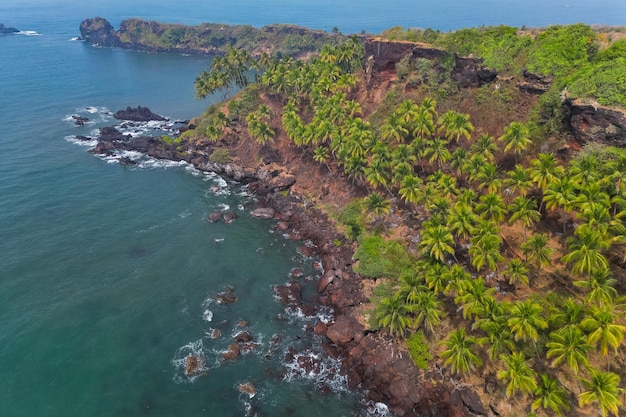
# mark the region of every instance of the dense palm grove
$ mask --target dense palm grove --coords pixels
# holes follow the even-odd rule
[[[318,56],[305,63],[287,58],[271,60],[267,55],[255,60],[239,50],[214,61],[212,71],[203,73],[195,83],[199,98],[234,85],[247,86],[247,70],[254,60],[259,77],[223,111],[212,109],[196,132],[215,142],[236,118],[246,125],[250,136],[263,145],[274,140],[278,132],[270,127],[270,120],[280,118],[282,131],[308,157],[349,177],[356,186],[368,189],[370,195],[347,206],[337,218],[348,237],[358,242],[356,271],[366,278],[376,279],[370,325],[397,339],[407,338],[411,351],[425,339],[430,348],[415,357],[418,364],[431,354],[438,356],[453,375],[461,381],[474,373],[495,372],[507,395],[528,405],[532,411],[560,415],[577,406],[598,408],[603,416],[617,414],[623,398],[619,377],[625,332],[626,299],[617,292],[615,273],[620,273],[626,247],[626,152],[599,145],[586,147],[573,159],[564,163],[554,153],[540,153],[526,123],[511,122],[499,137],[476,133],[469,116],[452,110],[439,113],[436,99],[425,97],[419,102],[404,100],[365,119],[361,105],[350,97],[360,77],[363,49],[359,40],[352,37],[324,47]],[[389,219],[392,215],[419,232],[408,247],[390,238]],[[275,114],[259,98],[263,95],[283,105],[281,115]],[[438,328],[456,328],[444,336]]]

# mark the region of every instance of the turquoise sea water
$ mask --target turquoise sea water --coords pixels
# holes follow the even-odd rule
[[[139,167],[128,168],[94,156],[70,140],[74,134],[88,135],[99,126],[116,123],[107,112],[141,104],[174,120],[198,115],[211,101],[198,102],[193,99],[193,79],[207,65],[207,58],[146,54],[92,47],[75,40],[81,19],[98,15],[108,18],[116,25],[124,18],[135,17],[193,24],[206,21],[260,25],[278,22],[290,22],[328,30],[337,25],[343,32],[378,31],[393,25],[431,27],[444,30],[473,25],[503,23],[534,26],[574,22],[626,24],[624,2],[556,1],[544,5],[535,0],[513,5],[493,1],[453,2],[392,1],[388,2],[308,1],[196,1],[182,2],[112,1],[93,3],[74,1],[11,0],[0,3],[0,22],[32,33],[0,37],[0,300],[0,416],[244,416],[251,407],[263,416],[347,416],[367,414],[366,407],[346,389],[342,379],[327,375],[301,375],[282,361],[289,346],[312,356],[318,355],[318,342],[302,329],[314,320],[286,310],[274,300],[272,286],[286,282],[292,268],[302,268],[308,276],[316,275],[309,260],[296,253],[297,245],[272,232],[272,222],[253,220],[249,214],[255,200],[241,187],[181,166],[143,159]],[[239,320],[249,321],[245,327],[260,345],[257,351],[225,364],[219,358],[233,338]],[[192,352],[206,357],[207,374],[192,380],[183,374],[182,359]],[[241,215],[233,224],[208,224],[205,216],[227,206]],[[232,287],[239,300],[232,305],[217,305],[214,295]],[[89,117],[94,123],[79,128],[66,118],[74,113]],[[239,391],[238,385],[250,381],[258,391],[253,399]],[[318,389],[324,378],[335,392],[326,395]],[[215,341],[206,334],[218,328],[223,336]],[[325,362],[323,367],[331,373],[333,363]]]

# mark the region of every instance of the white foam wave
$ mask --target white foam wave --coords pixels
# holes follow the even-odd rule
[[[175,369],[175,375],[173,379],[176,383],[193,382],[199,377],[207,373],[209,369],[205,354],[205,350],[202,339],[189,343],[179,348],[172,359],[171,362]],[[185,373],[187,362],[187,356],[193,356],[199,358],[203,365],[192,375],[188,375]]]
[[[229,204],[221,203],[217,206],[221,212],[225,212],[229,210],[230,208]]]
[[[81,39],[78,37],[73,37],[68,40],[70,41],[77,41]]]
[[[366,417],[390,417],[392,416],[387,405],[381,402],[377,402],[375,403],[370,403],[366,410]]]
[[[27,30],[25,31],[20,31],[15,33],[15,34],[29,36],[39,36],[43,35],[35,31]]]
[[[348,388],[348,380],[347,376],[341,374],[341,360],[326,357],[323,353],[310,350],[292,355],[293,361],[284,363],[285,369],[285,374],[283,379],[288,382],[297,379],[305,379],[314,382],[318,387],[325,386],[329,387],[335,392],[351,392]]]
[[[97,141],[96,139],[86,140],[76,139],[78,138],[74,135],[68,135],[70,136],[65,136],[64,139],[69,142],[80,146],[84,146],[92,148],[96,146],[97,145]]]
[[[213,313],[211,310],[207,309],[204,310],[202,317],[204,321],[211,322],[213,319]]]

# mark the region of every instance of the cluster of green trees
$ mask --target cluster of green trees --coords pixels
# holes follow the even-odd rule
[[[488,364],[506,384],[506,396],[532,396],[532,410],[542,408],[560,414],[571,408],[568,389],[558,381],[557,375],[566,375],[578,382],[579,405],[596,404],[603,415],[616,414],[621,402],[620,376],[613,372],[625,333],[626,300],[618,294],[609,259],[624,257],[626,244],[626,154],[609,148],[590,148],[565,166],[552,153],[526,154],[533,142],[527,124],[512,121],[498,138],[477,133],[468,115],[451,110],[440,114],[434,99],[403,100],[376,123],[364,118],[360,103],[348,97],[356,83],[364,49],[356,38],[322,48],[319,56],[306,63],[285,58],[268,62],[257,87],[285,103],[280,118],[284,133],[313,160],[333,167],[370,191],[368,197],[349,206],[342,217],[349,236],[359,242],[357,272],[366,277],[384,278],[388,284],[377,290],[371,323],[398,339],[409,335],[413,352],[421,362],[426,357],[414,334],[421,331],[433,344],[438,338],[437,329],[445,322],[458,328],[442,341],[441,357],[452,373],[462,377]],[[421,221],[419,240],[411,249],[384,237],[385,219],[393,210],[408,211],[412,222]],[[263,105],[249,111],[246,118],[249,134],[262,144],[275,137],[269,123],[271,111]],[[558,291],[522,297],[530,286],[559,278]],[[519,242],[507,238],[501,228],[512,223],[520,226],[524,238]],[[212,115],[212,127],[226,126],[230,116],[218,112]],[[546,220],[559,218],[559,230],[546,231]],[[516,160],[513,169],[504,170],[500,162],[507,158]],[[502,286],[514,296],[506,298]]]
[[[485,65],[507,74],[519,74],[523,68],[535,73],[554,77],[554,90],[559,93],[566,87],[573,96],[594,99],[605,105],[626,107],[626,40],[620,39],[609,45],[606,49],[600,50],[600,40],[590,26],[581,24],[562,26],[557,25],[540,30],[519,30],[515,27],[505,26],[470,28],[444,33],[430,29],[423,30],[395,27],[383,32],[382,36],[387,38],[426,42],[463,56],[472,54],[484,58]]]

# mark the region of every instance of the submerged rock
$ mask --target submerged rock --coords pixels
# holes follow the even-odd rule
[[[226,224],[230,224],[231,223],[239,217],[236,212],[225,212],[223,216],[224,221]]]
[[[213,212],[208,215],[207,220],[212,223],[215,223],[221,220],[222,215],[221,212],[217,211],[215,212]]]
[[[249,382],[246,382],[239,385],[238,388],[241,393],[246,394],[251,398],[255,396],[256,394],[256,389],[253,384]]]
[[[237,342],[230,344],[227,350],[222,356],[222,360],[226,361],[229,360],[234,360],[238,358],[240,354],[240,349],[239,345]]]

